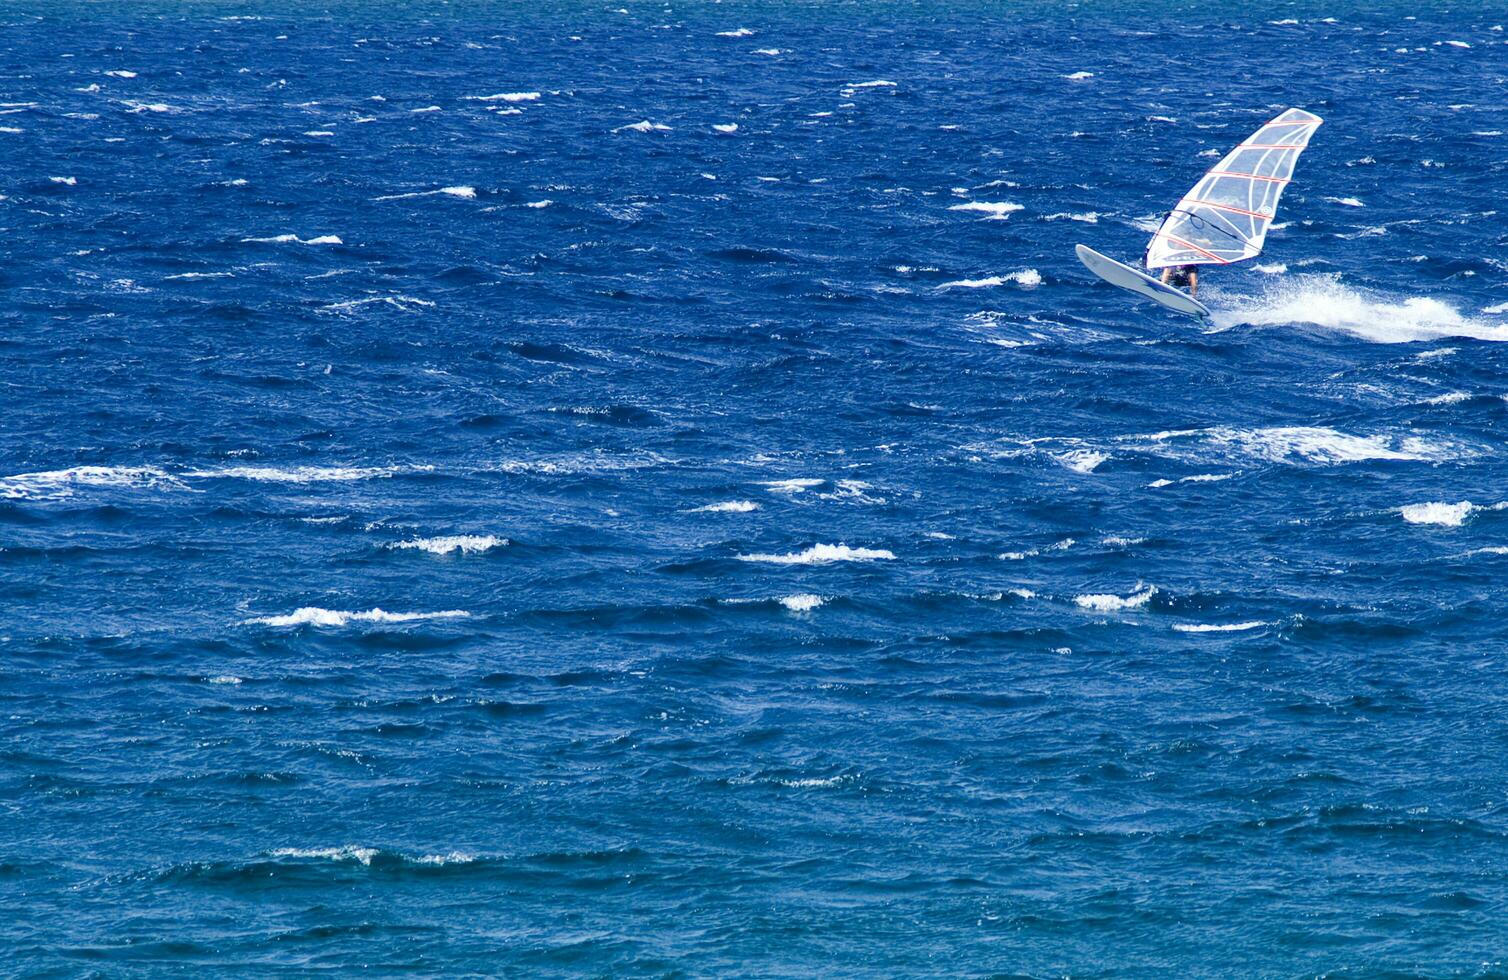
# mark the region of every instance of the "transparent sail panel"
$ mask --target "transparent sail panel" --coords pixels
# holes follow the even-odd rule
[[[1194,264],[1229,264],[1259,255],[1283,190],[1290,180],[1298,157],[1322,121],[1317,115],[1291,107],[1254,133],[1210,170],[1166,217],[1149,245],[1146,265],[1151,269]]]

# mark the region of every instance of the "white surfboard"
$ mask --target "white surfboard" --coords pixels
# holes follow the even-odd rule
[[[1163,283],[1155,277],[1106,256],[1080,243],[1075,247],[1078,258],[1088,269],[1106,282],[1154,301],[1172,310],[1192,316],[1207,317],[1211,315],[1209,309],[1183,291]]]

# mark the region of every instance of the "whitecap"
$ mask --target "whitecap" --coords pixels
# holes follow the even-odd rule
[[[516,103],[540,100],[541,92],[513,92],[479,96],[467,96],[463,99],[470,101]]]
[[[1079,81],[1086,80],[1094,77],[1094,73],[1081,70],[1061,77],[1068,80]]]
[[[1451,527],[1461,526],[1466,519],[1478,507],[1470,501],[1461,501],[1457,503],[1432,502],[1402,506],[1397,510],[1406,522],[1417,524],[1430,524]]]
[[[1088,450],[1075,450],[1053,456],[1057,461],[1067,468],[1078,473],[1087,474],[1093,473],[1096,469],[1111,457],[1106,453]]]
[[[54,183],[70,186],[75,186],[77,183],[77,178],[72,176],[51,176],[47,179]]]
[[[1005,220],[1010,213],[1023,210],[1025,206],[1011,202],[995,202],[971,201],[950,206],[947,210],[962,212],[977,212],[987,214],[986,220]]]
[[[466,199],[473,199],[477,196],[475,187],[467,185],[454,185],[436,189],[381,196],[372,199],[376,201],[390,201],[439,195],[443,195]]]
[[[244,621],[244,625],[263,625],[275,627],[301,626],[340,627],[353,622],[398,623],[438,619],[467,618],[472,614],[463,610],[449,610],[434,612],[393,613],[377,608],[362,612],[354,612],[324,609],[320,607],[301,607],[292,613],[280,616],[258,617]]]
[[[344,244],[340,237],[333,235],[326,235],[304,240],[293,234],[283,234],[269,237],[253,237],[242,240],[249,243],[296,243],[306,245],[337,245]]]
[[[1339,198],[1333,197],[1326,197],[1325,200],[1334,203],[1349,207],[1357,208],[1361,208],[1365,206],[1360,200],[1354,197]]]
[[[161,469],[148,466],[79,466],[66,469],[19,474],[0,478],[0,499],[33,500],[59,500],[73,496],[76,488],[83,487],[100,488],[185,489],[182,483]]]
[[[546,208],[552,205],[553,201],[549,199],[542,199],[536,201],[526,202],[524,206],[533,209],[541,209]]]
[[[896,556],[891,551],[883,549],[851,548],[845,545],[816,544],[803,551],[786,554],[753,554],[736,556],[739,561],[792,565],[822,564],[843,561],[895,560]]]
[[[429,538],[423,538],[392,543],[389,547],[396,550],[420,550],[436,555],[446,555],[458,552],[465,554],[478,554],[511,544],[509,539],[493,535],[457,535]]]
[[[124,79],[133,79],[139,76],[137,72],[117,69],[105,71],[104,74],[108,76]]]
[[[1138,590],[1127,596],[1121,596],[1114,594],[1087,594],[1076,596],[1073,602],[1082,608],[1104,612],[1138,608],[1142,607],[1158,592],[1154,586],[1139,586]]]
[[[310,483],[351,481],[389,477],[406,469],[394,466],[380,467],[340,467],[318,466],[275,467],[265,466],[236,466],[217,469],[203,469],[183,473],[184,477],[206,479],[243,479],[264,482],[306,484]],[[431,467],[419,467],[421,471]]]
[[[715,131],[726,134],[734,133],[739,129],[738,124],[733,123],[727,124],[713,124],[712,127]]]
[[[1014,283],[1024,288],[1034,288],[1042,283],[1041,275],[1034,269],[1025,269],[1002,276],[994,276],[977,279],[968,279],[946,282],[939,285],[936,289],[971,288],[988,288],[1002,286],[1009,282]]]
[[[710,504],[691,509],[690,513],[748,513],[759,509],[760,505],[752,501],[744,500],[737,500]]]
[[[821,606],[826,602],[823,597],[812,594],[796,594],[779,599],[780,604],[792,612],[808,612]]]
[[[1239,632],[1265,627],[1272,624],[1262,621],[1250,621],[1245,622],[1226,624],[1173,624],[1172,628],[1176,631],[1188,633]]]
[[[751,36],[755,33],[753,30],[743,27],[732,30],[716,32],[716,36],[734,38],[738,38]]]
[[[659,131],[669,131],[671,126],[655,123],[648,120],[643,120],[637,123],[616,127],[612,132],[632,131],[644,133]]]
[[[806,478],[796,478],[787,480],[767,481],[762,484],[771,492],[792,494],[802,492],[813,487],[819,486],[826,482],[822,479]]]

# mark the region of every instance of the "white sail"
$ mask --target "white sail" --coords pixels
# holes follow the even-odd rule
[[[1322,121],[1317,115],[1292,107],[1277,116],[1223,158],[1193,188],[1165,218],[1148,247],[1146,265],[1149,269],[1198,264],[1228,264],[1252,258],[1260,253],[1280,197],[1291,178],[1298,157]]]

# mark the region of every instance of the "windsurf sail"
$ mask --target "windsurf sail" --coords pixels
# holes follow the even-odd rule
[[[1184,265],[1215,264],[1223,265],[1250,259],[1260,253],[1280,197],[1291,178],[1298,158],[1323,119],[1302,109],[1289,108],[1258,130],[1206,173],[1166,217],[1147,248],[1146,266],[1150,269]]]

